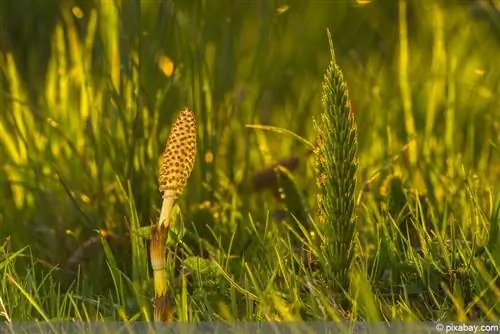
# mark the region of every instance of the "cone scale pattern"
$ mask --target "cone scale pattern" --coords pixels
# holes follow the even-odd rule
[[[180,113],[174,124],[167,140],[166,146],[162,158],[162,163],[160,167],[159,178],[159,189],[163,194],[163,201],[160,215],[159,224],[169,226],[169,214],[177,197],[181,194],[186,184],[194,165],[196,153],[196,121],[193,111],[185,107]]]
[[[190,109],[186,108],[181,111],[175,122],[167,140],[166,147],[162,159],[162,163],[160,168],[159,185],[160,192],[167,193],[177,196],[181,194],[194,165],[196,149],[196,121],[193,113]]]

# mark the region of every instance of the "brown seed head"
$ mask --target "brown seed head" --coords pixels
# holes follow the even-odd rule
[[[185,107],[180,113],[173,125],[172,129],[168,137],[165,150],[163,154],[159,177],[159,189],[162,193],[169,192],[174,192],[177,196],[181,194],[194,165],[196,152],[196,121],[193,111]]]

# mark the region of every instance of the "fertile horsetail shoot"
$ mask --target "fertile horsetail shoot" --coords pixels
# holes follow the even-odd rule
[[[194,165],[196,152],[196,121],[193,111],[185,107],[180,113],[173,126],[167,140],[165,149],[163,153],[161,165],[159,173],[159,190],[163,195],[163,199],[160,216],[158,223],[151,228],[151,245],[150,249],[151,261],[154,274],[155,297],[154,300],[154,321],[169,321],[172,317],[172,312],[166,292],[165,261],[167,234],[171,222],[170,215],[175,201],[182,192],[186,184]]]

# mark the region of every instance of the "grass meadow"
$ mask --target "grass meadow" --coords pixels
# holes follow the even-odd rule
[[[174,211],[174,223],[168,233],[166,263],[167,290],[175,321],[271,321],[354,320],[377,321],[466,320],[499,321],[500,313],[500,16],[499,1],[355,0],[318,1],[282,0],[261,1],[21,0],[0,3],[0,319],[7,322],[40,320],[119,321],[152,321],[154,286],[149,256],[149,226],[159,219],[161,201],[157,175],[166,139],[179,110],[188,105],[195,113],[198,125],[196,163]],[[345,123],[327,113],[324,100],[330,94],[324,82],[331,57],[327,29],[331,34],[336,61],[347,85],[356,127],[356,150],[344,147],[335,127]],[[325,169],[333,175],[342,168],[343,151],[352,153],[358,166],[350,179],[330,177],[330,187],[321,193],[318,160],[340,169]],[[329,143],[333,155],[317,156],[318,137]],[[329,117],[334,129],[331,133],[314,124]],[[322,195],[325,209],[317,204]]]

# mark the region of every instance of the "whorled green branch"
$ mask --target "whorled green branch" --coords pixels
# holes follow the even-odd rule
[[[330,44],[331,60],[324,76],[322,102],[323,109],[319,121],[314,123],[318,138],[317,145],[315,149],[316,161],[316,174],[318,190],[318,203],[319,217],[324,234],[324,238],[322,246],[325,268],[330,277],[336,281],[338,287],[347,290],[349,284],[348,271],[352,261],[354,244],[355,222],[355,200],[356,174],[358,166],[357,149],[357,130],[346,83],[341,70],[336,63],[331,37],[328,32]]]

